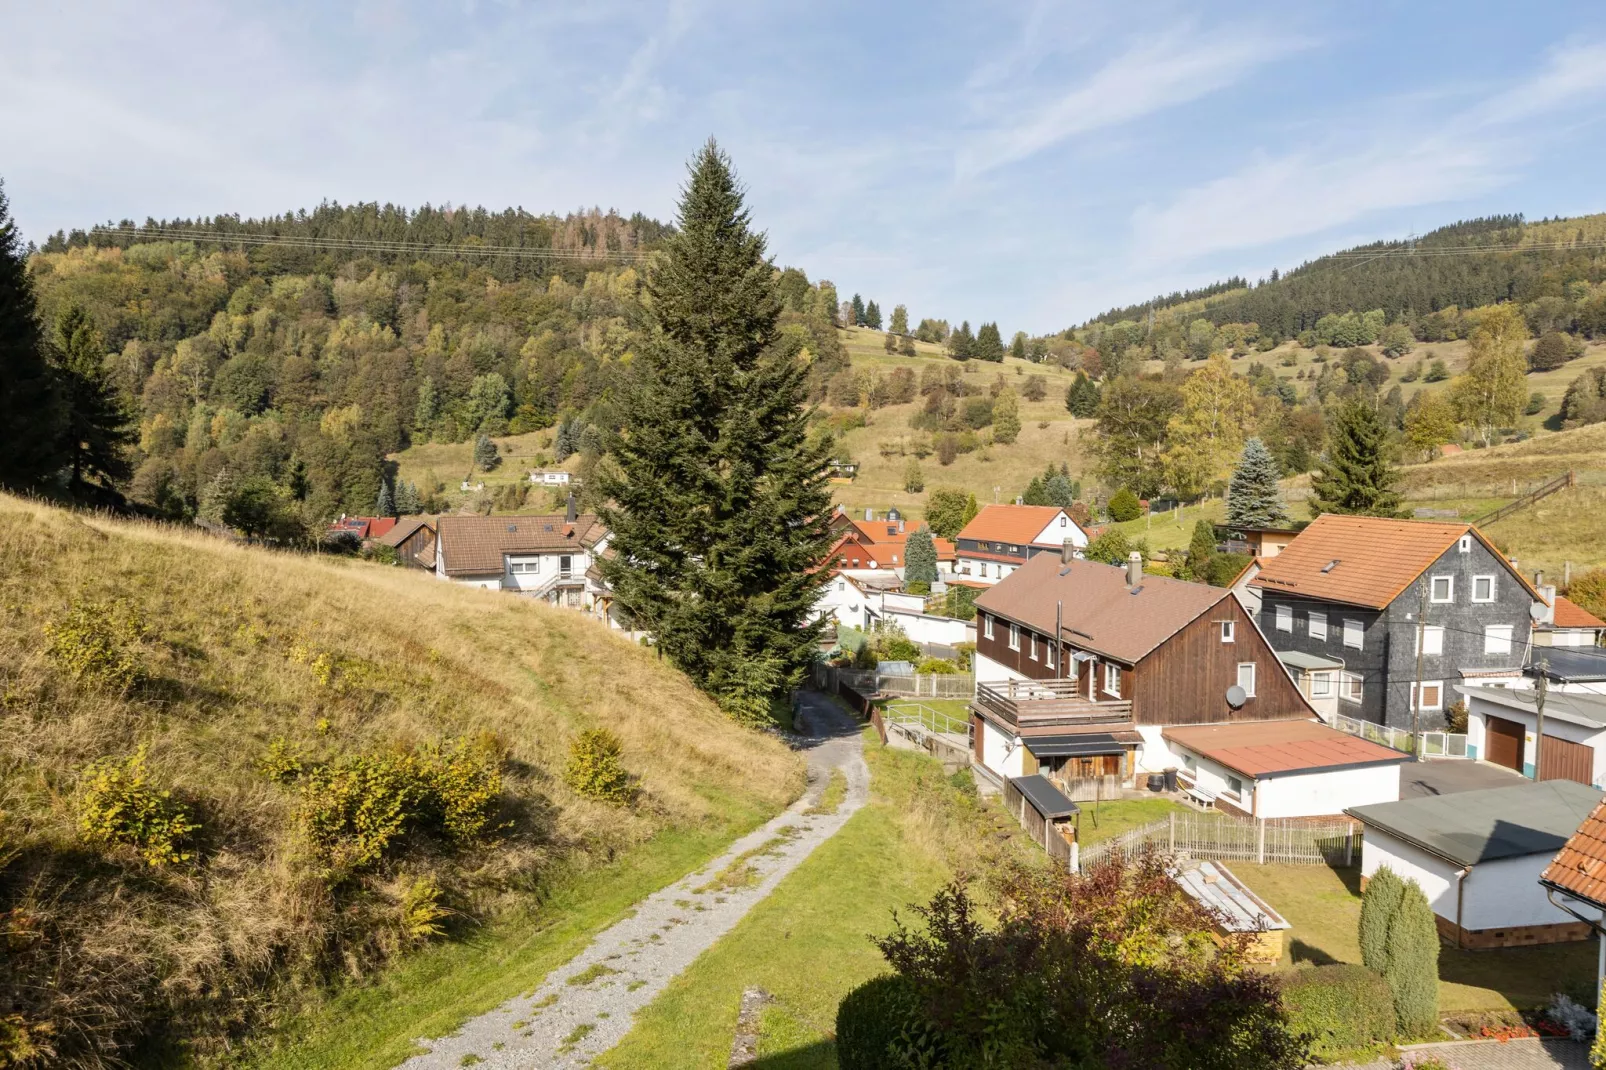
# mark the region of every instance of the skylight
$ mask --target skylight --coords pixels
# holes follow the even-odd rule
[[[1325,564],[1320,571],[1323,573],[1329,573],[1337,567],[1340,563],[1340,559],[1334,559]]]

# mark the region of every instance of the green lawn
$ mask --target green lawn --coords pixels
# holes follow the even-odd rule
[[[1079,803],[1081,813],[1078,818],[1078,841],[1084,846],[1104,841],[1130,829],[1162,819],[1170,812],[1187,810],[1183,805],[1163,798],[1120,800],[1096,803]]]
[[[1546,1003],[1554,992],[1570,992],[1588,1005],[1593,998],[1598,945],[1592,941],[1540,947],[1461,951],[1445,946],[1440,953],[1440,1007],[1444,1014],[1531,1008]],[[1285,969],[1304,964],[1356,963],[1360,961],[1357,933],[1360,905],[1358,868],[1337,869],[1321,866],[1231,864],[1234,872],[1291,923],[1284,960]]]

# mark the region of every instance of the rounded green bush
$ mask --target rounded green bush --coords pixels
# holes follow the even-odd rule
[[[1388,982],[1379,974],[1363,966],[1340,964],[1303,968],[1286,975],[1282,985],[1282,1000],[1294,1031],[1312,1036],[1312,1056],[1324,1062],[1365,1052],[1395,1036],[1394,998]]]
[[[838,1064],[842,1070],[880,1070],[892,1063],[891,1051],[894,1045],[901,1045],[909,1035],[924,1033],[916,991],[906,977],[890,974],[873,978],[850,991],[839,1004],[836,1023],[836,1043]]]

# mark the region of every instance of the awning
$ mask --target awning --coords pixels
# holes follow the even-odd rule
[[[1079,807],[1056,788],[1042,775],[1033,775],[1025,777],[1012,778],[1010,782],[1043,818],[1051,820],[1070,816],[1079,812]]]
[[[1108,755],[1122,755],[1128,747],[1110,733],[1088,733],[1090,734],[1025,737],[1023,742],[1029,751],[1038,758],[1051,757],[1084,757]]]

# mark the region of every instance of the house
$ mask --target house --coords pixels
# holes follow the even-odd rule
[[[1434,910],[1441,937],[1459,947],[1480,949],[1566,942],[1589,938],[1591,927],[1554,905],[1538,882],[1553,858],[1602,801],[1602,792],[1570,781],[1561,780],[1424,797],[1352,808],[1347,813],[1363,824],[1362,887],[1383,866],[1420,886]]]
[[[836,570],[845,570],[855,573],[896,572],[900,575],[906,564],[908,538],[919,528],[912,528],[893,510],[886,519],[875,519],[868,510],[864,521],[853,519],[839,505],[832,517],[830,526],[837,539],[828,554],[828,559]],[[954,566],[955,552],[954,542],[933,536],[933,543],[940,575],[951,572]]]
[[[956,536],[957,576],[991,583],[1006,577],[1031,558],[1043,553],[1059,555],[1068,542],[1078,554],[1088,545],[1089,536],[1065,510],[1054,506],[986,505]]]
[[[1541,874],[1540,883],[1554,904],[1601,935],[1603,943],[1603,959],[1606,959],[1606,800],[1603,800],[1577,828]],[[1601,980],[1606,980],[1606,962],[1602,963],[1597,982],[1597,1005]]]
[[[1338,815],[1350,807],[1397,800],[1400,794],[1400,766],[1411,758],[1399,751],[1338,731],[1311,720],[1166,726],[1161,733],[1181,766],[1180,778],[1197,797],[1210,799],[1217,808],[1258,818],[1288,818]]]
[[[365,542],[371,539],[377,539],[389,532],[397,523],[397,519],[389,517],[342,516],[328,526],[329,535],[347,534]]]
[[[1339,678],[1345,663],[1340,659],[1291,650],[1278,651],[1279,659],[1295,681],[1296,685],[1323,722],[1332,725],[1339,710],[1338,694]]]
[[[1536,690],[1495,687],[1461,686],[1456,688],[1468,704],[1467,755],[1533,777],[1535,758],[1539,753],[1539,780],[1565,779],[1592,786],[1606,786],[1606,695],[1551,690],[1545,695],[1543,753],[1536,752],[1538,712]]]
[[[1168,726],[1236,721],[1274,721],[1312,717],[1314,713],[1247,612],[1227,589],[1144,575],[1136,555],[1125,568],[1075,558],[1068,542],[1060,555],[1038,554],[977,598],[977,635],[973,666],[978,688],[972,711],[977,763],[1004,777],[1043,771],[1064,777],[1115,776],[1128,781],[1141,769],[1159,771],[1177,764],[1161,733]]]
[[[434,571],[440,579],[495,590],[504,590],[574,608],[595,610],[612,602],[593,567],[597,557],[605,550],[608,532],[594,514],[577,514],[572,508],[566,515],[441,516],[437,523]]]
[[[435,543],[438,518],[434,516],[410,516],[399,520],[390,530],[376,540],[380,544],[396,549],[399,564],[406,566],[435,570]]]
[[[1205,861],[1186,864],[1177,869],[1172,878],[1184,894],[1198,903],[1215,919],[1215,931],[1218,941],[1240,934],[1252,934],[1246,956],[1250,963],[1274,966],[1281,962],[1284,946],[1284,932],[1292,927],[1280,914],[1245,885],[1223,863]]]
[[[1339,710],[1347,716],[1403,728],[1410,728],[1418,669],[1417,640],[1422,627],[1422,711],[1425,725],[1441,722],[1448,688],[1456,683],[1520,677],[1530,636],[1537,592],[1497,549],[1472,525],[1323,514],[1276,556],[1261,561],[1262,570],[1249,584],[1261,592],[1260,627],[1278,649],[1340,659]]]
[[[1557,594],[1554,587],[1542,585],[1542,577],[1536,576],[1535,584],[1547,606],[1546,612],[1535,625],[1533,639],[1534,646],[1588,648],[1597,646],[1606,630],[1606,623],[1564,596]]]
[[[883,625],[895,625],[909,639],[923,646],[953,647],[960,643],[975,641],[974,623],[925,612],[925,597],[876,585],[873,579],[838,570],[822,588],[815,609],[816,618],[830,619],[838,625],[869,631]]]
[[[1268,559],[1278,556],[1299,534],[1298,530],[1290,528],[1252,527],[1234,527],[1217,523],[1215,527],[1218,538],[1224,539],[1226,552],[1247,554],[1255,558]]]
[[[567,487],[571,485],[573,478],[570,472],[560,469],[539,469],[531,471],[528,478],[530,483],[544,486]]]

